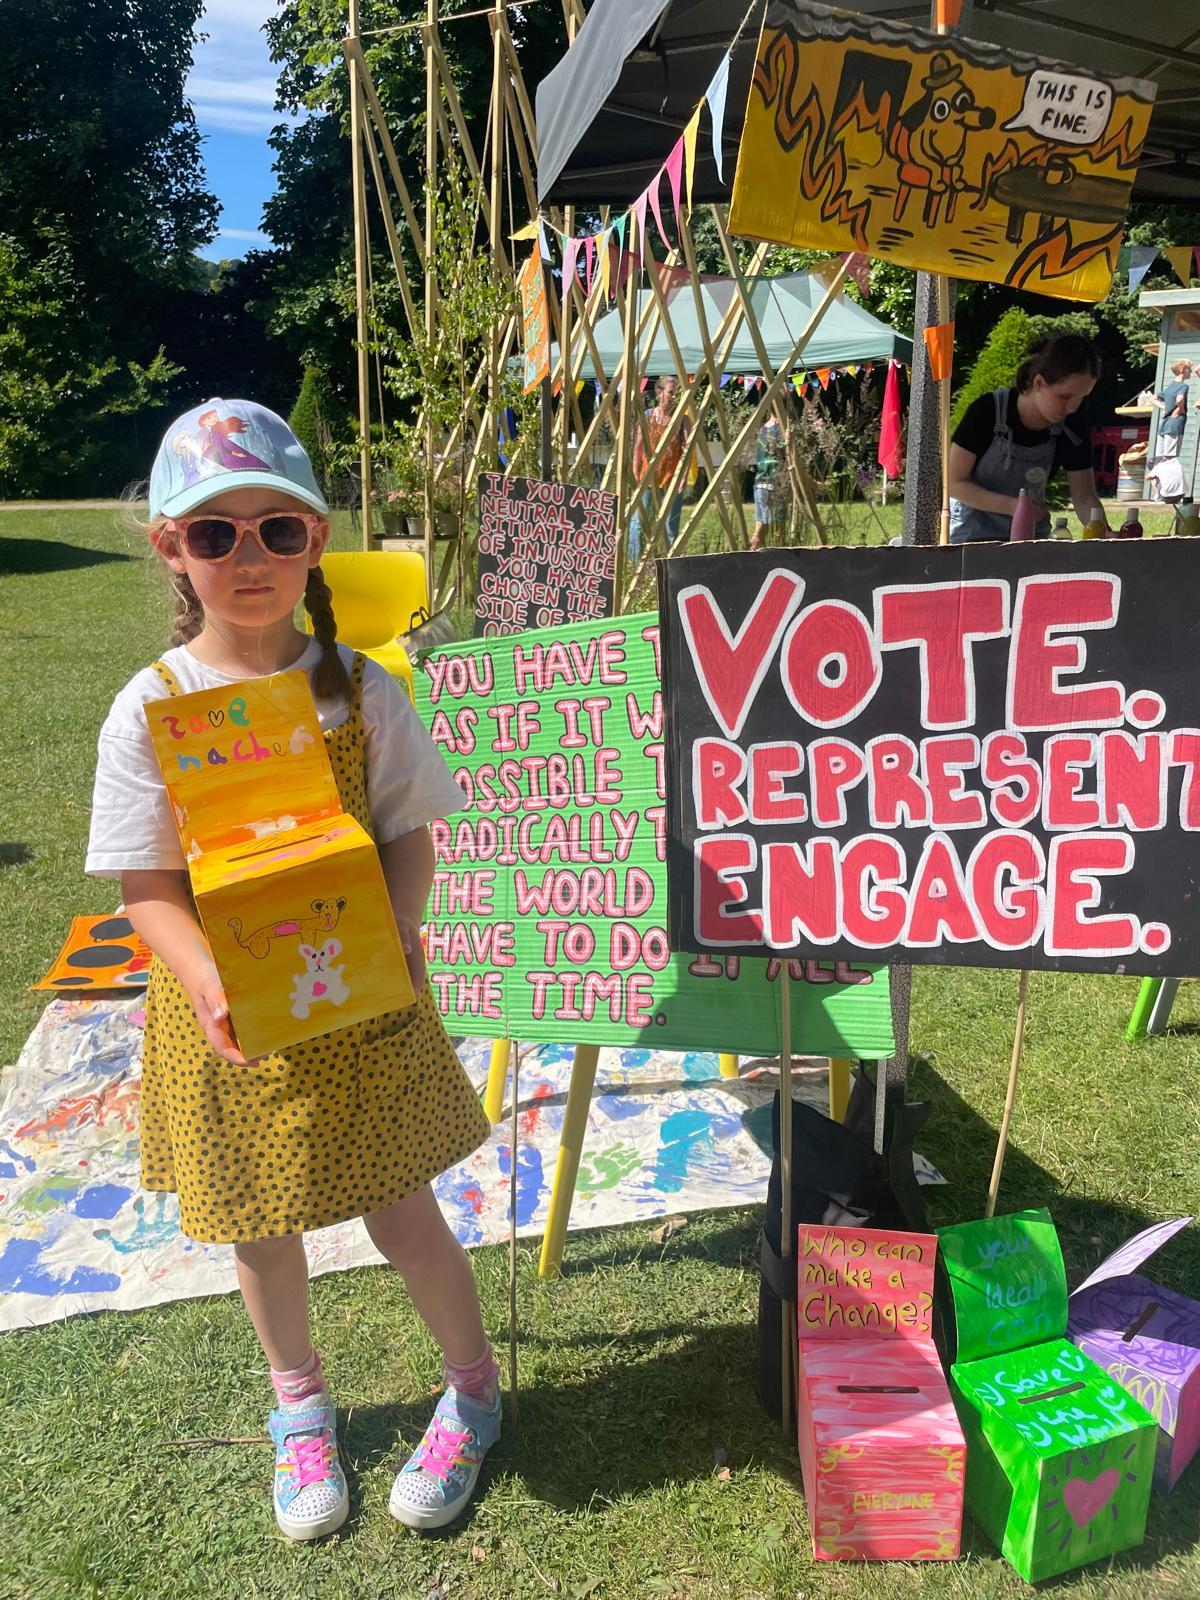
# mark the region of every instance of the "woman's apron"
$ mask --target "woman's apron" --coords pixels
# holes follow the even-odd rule
[[[970,480],[980,488],[994,493],[1016,497],[1022,489],[1027,489],[1032,498],[1043,503],[1046,486],[1052,471],[1059,437],[1064,434],[1076,445],[1080,439],[1062,424],[1052,424],[1045,441],[1033,446],[1017,444],[1008,421],[1010,390],[1004,389],[992,392],[995,414],[992,442],[975,463]],[[950,503],[951,525],[950,538],[952,543],[1010,540],[1012,519],[1009,515],[977,509],[952,499]],[[1036,523],[1035,538],[1048,538],[1051,534],[1051,523],[1048,515]]]

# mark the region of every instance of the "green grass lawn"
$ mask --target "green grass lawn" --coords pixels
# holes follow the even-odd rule
[[[812,1600],[812,1596],[987,1599],[1030,1592],[969,1523],[959,1564],[865,1567],[812,1562],[795,1448],[761,1413],[754,1396],[758,1210],[705,1214],[659,1245],[648,1224],[568,1237],[562,1280],[539,1282],[534,1248],[520,1251],[520,1419],[493,1454],[475,1510],[443,1536],[419,1538],[391,1521],[385,1507],[392,1474],[425,1424],[438,1374],[435,1352],[388,1271],[365,1268],[314,1284],[314,1324],[339,1401],[354,1510],[344,1533],[315,1547],[290,1546],[275,1534],[269,1502],[270,1452],[262,1436],[268,1393],[263,1358],[233,1296],[76,1320],[1,1339],[0,1600],[312,1597],[316,1600],[505,1600],[518,1596],[608,1600]],[[96,733],[115,690],[163,644],[166,596],[143,549],[101,511],[0,511],[0,667],[7,698],[1,726],[0,909],[7,935],[0,1012],[0,1060],[12,1061],[43,1003],[25,991],[56,951],[70,914],[112,910],[117,890],[81,874]],[[1047,1204],[1058,1221],[1072,1282],[1146,1221],[1198,1210],[1200,990],[1182,988],[1171,1035],[1135,1048],[1123,1036],[1137,981],[1034,974],[1021,1089],[1001,1207]],[[921,1145],[949,1180],[927,1194],[934,1224],[979,1215],[1006,1081],[1017,975],[918,969],[914,983],[912,1096],[935,1104]],[[1183,1600],[1200,1596],[1200,1465],[1169,1499],[1153,1499],[1147,1540],[1139,1550],[1044,1587],[1074,1600]],[[489,1327],[502,1337],[507,1303],[505,1252],[475,1253]],[[1200,1293],[1200,1248],[1192,1235],[1166,1249],[1152,1272],[1170,1285]],[[196,1448],[176,1442],[198,1438],[235,1440]]]

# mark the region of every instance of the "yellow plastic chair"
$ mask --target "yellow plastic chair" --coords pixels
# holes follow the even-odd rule
[[[418,613],[429,604],[424,556],[418,552],[326,552],[320,566],[332,593],[332,602],[339,641],[363,653],[404,682],[411,698],[413,693],[412,666],[398,636],[407,633],[418,619]],[[305,628],[311,632],[311,620],[304,614]]]

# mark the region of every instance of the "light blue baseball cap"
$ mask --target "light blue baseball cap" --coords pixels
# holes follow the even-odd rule
[[[299,498],[323,514],[329,507],[319,487],[306,451],[286,422],[270,409],[250,401],[212,398],[173,421],[162,440],[151,471],[149,491],[149,513],[152,518],[181,516],[226,489],[248,487],[276,488]]]

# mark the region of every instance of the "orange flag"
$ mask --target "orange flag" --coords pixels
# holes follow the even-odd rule
[[[950,378],[953,362],[954,322],[924,328],[924,337],[927,349],[931,374],[935,381],[945,380]]]
[[[822,390],[826,390],[830,379],[831,371],[830,367],[816,368],[816,375]]]

